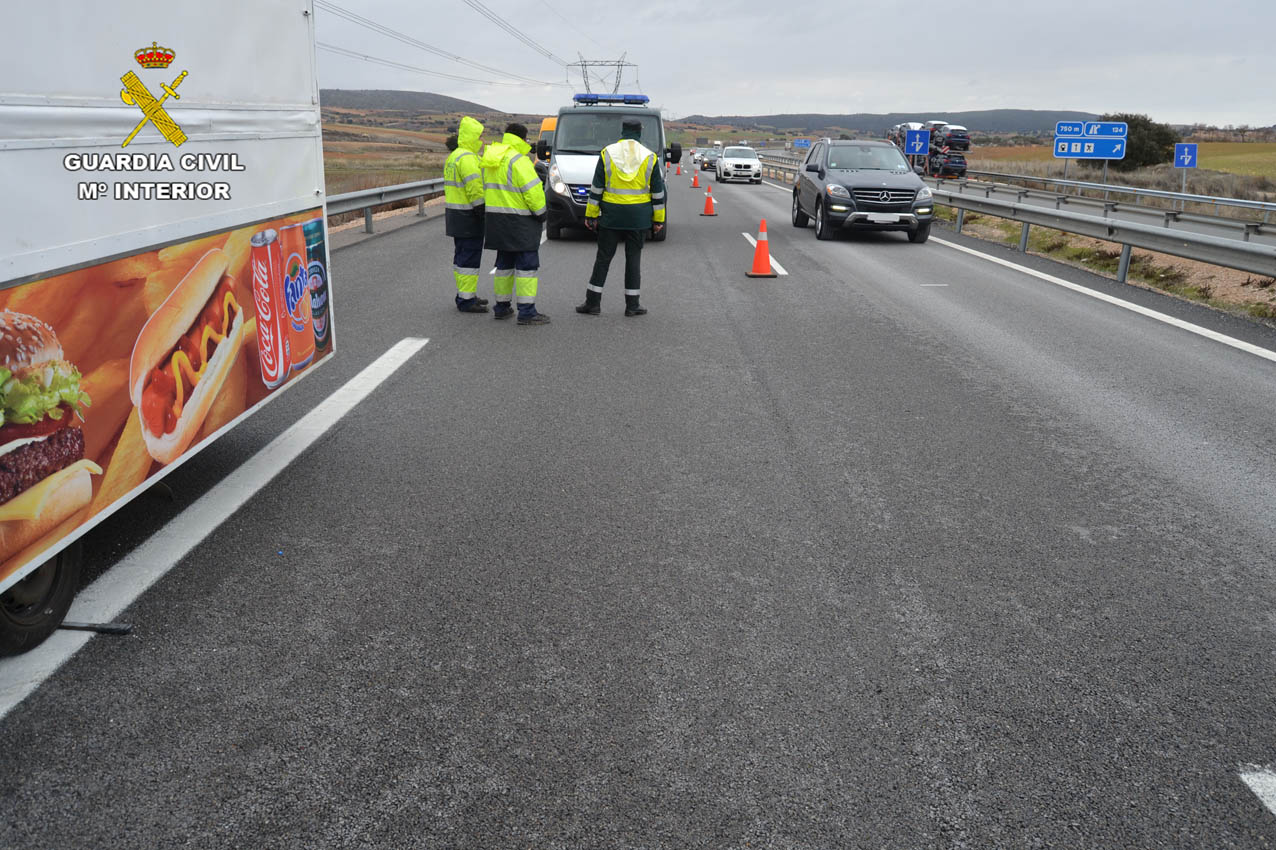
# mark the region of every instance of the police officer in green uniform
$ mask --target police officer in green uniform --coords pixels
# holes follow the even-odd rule
[[[576,307],[578,314],[599,315],[604,282],[618,245],[623,238],[625,245],[625,317],[645,315],[647,311],[640,303],[640,281],[641,253],[646,234],[650,230],[658,233],[665,225],[665,185],[658,155],[640,143],[641,122],[633,117],[622,121],[622,139],[604,148],[599,157],[589,194],[586,212],[586,226],[598,234],[596,259],[583,304]]]

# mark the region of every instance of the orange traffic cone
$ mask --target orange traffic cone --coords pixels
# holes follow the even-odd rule
[[[681,176],[682,174],[681,165],[680,160],[677,164],[676,172],[675,176]]]
[[[766,220],[761,220],[759,233],[757,239],[754,254],[752,269],[745,274],[751,278],[774,278],[778,275],[772,270],[769,253],[769,245],[766,224]]]
[[[693,176],[693,180],[691,184],[691,188],[701,188],[698,180],[698,175],[699,173],[697,169]]]
[[[706,186],[706,198],[704,210],[701,214],[703,216],[716,216],[715,207],[711,192],[711,186]]]

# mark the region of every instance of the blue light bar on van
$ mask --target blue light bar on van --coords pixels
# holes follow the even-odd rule
[[[649,103],[649,97],[641,94],[612,94],[578,93],[573,96],[573,102],[581,105],[614,104],[640,105]]]

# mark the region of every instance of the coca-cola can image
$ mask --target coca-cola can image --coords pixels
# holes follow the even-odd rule
[[[309,262],[303,224],[292,224],[279,229],[282,263],[282,281],[291,351],[290,369],[299,371],[310,363],[315,354],[316,342],[314,333],[309,282]]]
[[[251,250],[250,265],[252,277],[252,289],[256,312],[260,369],[263,381],[268,388],[273,389],[284,382],[291,368],[290,322],[284,303],[282,268],[282,248],[276,230],[266,229],[253,235],[250,240]]]

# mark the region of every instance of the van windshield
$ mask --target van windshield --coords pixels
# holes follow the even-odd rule
[[[627,118],[635,118],[641,122],[640,143],[657,154],[661,150],[660,121],[658,115],[628,115],[618,110],[614,113],[588,112],[561,114],[555,132],[555,152],[561,154],[598,154],[606,146],[621,139],[621,122]]]

